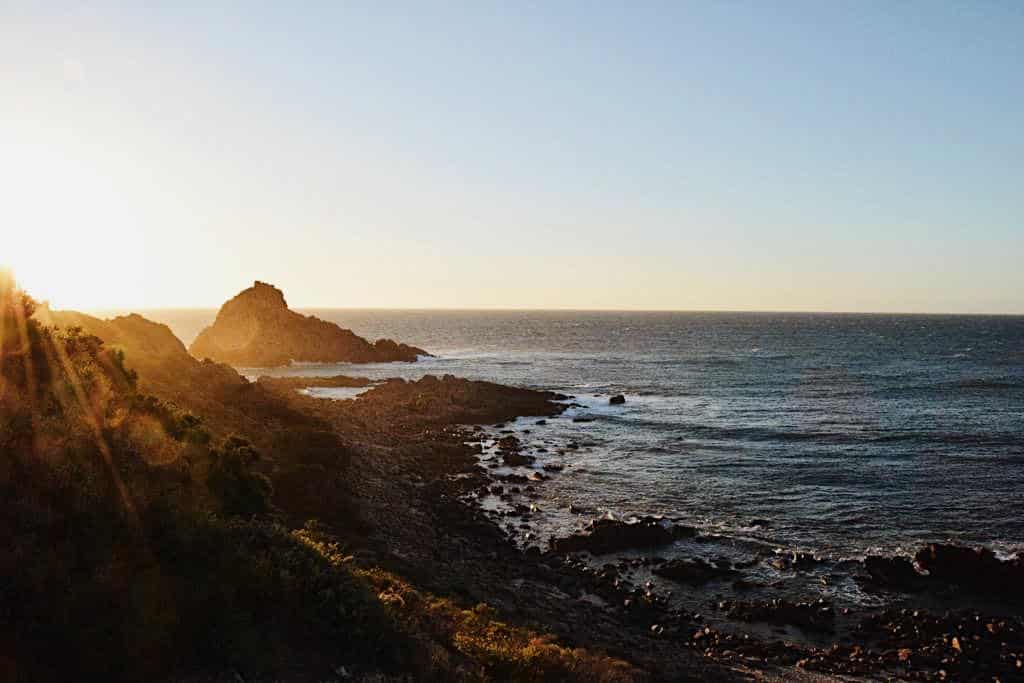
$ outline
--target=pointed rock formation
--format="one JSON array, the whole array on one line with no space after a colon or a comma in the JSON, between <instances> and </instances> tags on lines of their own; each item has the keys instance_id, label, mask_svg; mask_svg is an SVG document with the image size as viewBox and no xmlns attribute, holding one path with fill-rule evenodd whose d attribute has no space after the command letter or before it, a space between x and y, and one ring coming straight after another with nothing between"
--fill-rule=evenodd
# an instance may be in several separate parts
<instances>
[{"instance_id":1,"label":"pointed rock formation","mask_svg":"<svg viewBox=\"0 0 1024 683\"><path fill-rule=\"evenodd\" d=\"M190 347L190 353L199 358L207 358L237 366L264 367L286 365L293 361L306 362L345 362L358 363L399 361L414 362L421 355L429 355L424 350L385 339L372 343L348 330L313 316L305 316L290 310L281 291L271 285L256 280L253 287L243 291L222 306L213 325L202 331Z\"/></svg>"}]
</instances>

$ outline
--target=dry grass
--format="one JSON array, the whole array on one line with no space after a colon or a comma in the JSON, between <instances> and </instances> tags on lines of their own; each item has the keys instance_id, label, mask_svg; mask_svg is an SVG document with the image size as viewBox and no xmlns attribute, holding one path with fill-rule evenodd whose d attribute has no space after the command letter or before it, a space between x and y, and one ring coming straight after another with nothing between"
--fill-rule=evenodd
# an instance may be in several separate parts
<instances>
[{"instance_id":1,"label":"dry grass","mask_svg":"<svg viewBox=\"0 0 1024 683\"><path fill-rule=\"evenodd\" d=\"M318 553L334 566L348 566L355 576L369 583L380 602L397 623L400 630L416 643L416 675L421 678L475 680L552 681L575 680L614 683L646 680L646 676L629 663L581 648L568 648L557 643L553 637L502 622L495 610L482 603L468 610L450 600L419 590L398 576L381 569L362 569L354 567L336 544L314 532L304 530L293 533L295 537Z\"/></svg>"}]
</instances>

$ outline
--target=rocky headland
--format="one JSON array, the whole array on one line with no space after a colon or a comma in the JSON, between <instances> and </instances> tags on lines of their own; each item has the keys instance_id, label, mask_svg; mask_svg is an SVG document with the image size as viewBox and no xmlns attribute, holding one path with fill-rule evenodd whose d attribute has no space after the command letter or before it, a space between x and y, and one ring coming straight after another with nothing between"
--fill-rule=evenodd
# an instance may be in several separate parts
<instances>
[{"instance_id":1,"label":"rocky headland","mask_svg":"<svg viewBox=\"0 0 1024 683\"><path fill-rule=\"evenodd\" d=\"M199 360L191 355L183 344L166 325L152 321L138 314L133 314L104 319L74 311L55 311L44 305L36 310L34 317L41 324L61 329L79 328L84 334L96 337L108 348L123 354L132 369L139 375L143 388L173 399L178 402L187 402L190 397L202 396L205 392L194 391L196 386L205 387L207 391L228 387L237 388L245 384L244 379L228 365L210 360Z\"/></svg>"},{"instance_id":2,"label":"rocky headland","mask_svg":"<svg viewBox=\"0 0 1024 683\"><path fill-rule=\"evenodd\" d=\"M415 362L419 356L430 355L422 349L388 339L371 342L335 324L290 310L282 292L272 285L256 281L253 286L241 292L222 306L213 324L198 335L189 350L196 358L207 358L239 367L270 367L286 365L294 361L330 363Z\"/></svg>"},{"instance_id":3,"label":"rocky headland","mask_svg":"<svg viewBox=\"0 0 1024 683\"><path fill-rule=\"evenodd\" d=\"M154 476L147 497L135 491L137 506L196 506L204 515L213 498L201 485L220 463L229 463L237 484L264 481L269 506L244 523L221 506L212 508L234 530L245 533L242 549L257 567L272 566L282 527L332 562L331 576L355 576L373 588L360 605L384 612L372 628L363 622L362 643L384 625L400 629L385 640L405 657L388 661L347 646L349 635L318 640L294 635L343 609L340 632L348 635L355 605L327 583L322 565L309 575L285 571L312 598L317 620L295 627L244 631L246 642L220 643L221 650L258 652L272 634L275 651L264 661L241 659L211 672L176 674L163 680L398 680L379 675L469 680L850 680L1013 680L1024 674L1024 631L1020 559L1000 559L987 550L937 544L925 546L913 558L869 557L862 561L821 558L805 553L755 549L691 524L689 519L613 518L571 503L565 512L577 519L576 530L547 537L541 490L552 478L572 476L573 455L586 444L545 441L545 427L572 420L572 397L447 376L374 382L356 377L246 379L226 364L194 358L166 327L134 315L107 320L43 309L37 318L49 326L80 328L124 356L125 365L155 398L194 413L167 422L166 434L180 433L180 456L142 466L133 459L157 442L159 405L133 400L128 433L120 465L128 477ZM365 388L355 400L329 400L301 392L308 387ZM204 465L199 426L227 444ZM152 591L153 573L122 575L129 592ZM178 580L177 545L158 573L162 582ZM255 624L279 618L275 603L260 604ZM850 605L841 598L852 587L872 597L866 604ZM279 291L264 285L267 305L288 312ZM162 647L153 643L147 667L164 667ZM217 568L203 568L187 585L207 585ZM251 606L232 597L231 609L244 613ZM261 455L257 459L234 435L245 437ZM169 624L186 616L157 612ZM236 564L218 580L231 583Z\"/></svg>"}]
</instances>

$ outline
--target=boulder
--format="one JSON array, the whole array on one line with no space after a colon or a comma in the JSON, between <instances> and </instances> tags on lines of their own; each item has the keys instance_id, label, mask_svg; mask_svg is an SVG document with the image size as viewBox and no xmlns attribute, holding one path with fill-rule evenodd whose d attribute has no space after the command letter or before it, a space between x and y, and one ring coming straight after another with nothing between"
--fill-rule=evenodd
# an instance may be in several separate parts
<instances>
[{"instance_id":1,"label":"boulder","mask_svg":"<svg viewBox=\"0 0 1024 683\"><path fill-rule=\"evenodd\" d=\"M986 548L974 548L943 544L930 544L915 554L915 560L919 567L928 572L930 579L956 584L976 592L1012 595L1020 595L1020 588L1024 583L1024 559L1019 557L1004 561L998 559L992 551Z\"/></svg>"},{"instance_id":2,"label":"boulder","mask_svg":"<svg viewBox=\"0 0 1024 683\"><path fill-rule=\"evenodd\" d=\"M655 575L680 583L701 584L714 580L721 580L734 578L738 573L727 564L723 563L717 563L713 564L702 559L678 559L665 562L652 570Z\"/></svg>"},{"instance_id":3,"label":"boulder","mask_svg":"<svg viewBox=\"0 0 1024 683\"><path fill-rule=\"evenodd\" d=\"M625 395L619 394L612 396L609 400L609 405L620 405L626 403Z\"/></svg>"},{"instance_id":4,"label":"boulder","mask_svg":"<svg viewBox=\"0 0 1024 683\"><path fill-rule=\"evenodd\" d=\"M781 599L746 601L739 600L723 601L718 607L725 611L729 618L749 622L763 622L782 625L788 624L796 626L804 630L830 632L834 630L835 612L830 604L821 599L814 602L793 603Z\"/></svg>"},{"instance_id":5,"label":"boulder","mask_svg":"<svg viewBox=\"0 0 1024 683\"><path fill-rule=\"evenodd\" d=\"M788 570L807 570L821 563L821 560L810 553L794 551L780 554L769 560L768 564L781 571Z\"/></svg>"},{"instance_id":6,"label":"boulder","mask_svg":"<svg viewBox=\"0 0 1024 683\"><path fill-rule=\"evenodd\" d=\"M511 434L508 434L497 441L497 447L500 451L507 452L518 452L521 448L521 443L517 437Z\"/></svg>"},{"instance_id":7,"label":"boulder","mask_svg":"<svg viewBox=\"0 0 1024 683\"><path fill-rule=\"evenodd\" d=\"M626 522L605 518L593 520L583 532L552 540L551 547L555 552L564 553L581 552L586 551L595 554L604 554L631 549L641 549L658 547L671 543L675 540L697 532L690 527L671 525L652 517L645 517L638 520Z\"/></svg>"},{"instance_id":8,"label":"boulder","mask_svg":"<svg viewBox=\"0 0 1024 683\"><path fill-rule=\"evenodd\" d=\"M496 443L505 465L512 466L529 466L535 462L535 458L521 453L521 442L513 435L510 434L503 437Z\"/></svg>"},{"instance_id":9,"label":"boulder","mask_svg":"<svg viewBox=\"0 0 1024 683\"><path fill-rule=\"evenodd\" d=\"M864 566L872 581L877 584L897 588L912 588L919 584L923 578L915 569L909 559L900 557L892 558L877 556L868 556L864 561Z\"/></svg>"},{"instance_id":10,"label":"boulder","mask_svg":"<svg viewBox=\"0 0 1024 683\"><path fill-rule=\"evenodd\" d=\"M502 453L502 459L505 465L513 467L522 466L531 466L536 460L531 456L522 454L517 451L508 451Z\"/></svg>"}]
</instances>

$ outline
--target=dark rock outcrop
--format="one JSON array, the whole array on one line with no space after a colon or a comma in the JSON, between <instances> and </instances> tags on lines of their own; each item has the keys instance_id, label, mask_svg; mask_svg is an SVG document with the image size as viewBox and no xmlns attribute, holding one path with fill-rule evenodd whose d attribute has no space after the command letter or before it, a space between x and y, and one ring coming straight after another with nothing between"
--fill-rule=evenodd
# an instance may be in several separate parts
<instances>
[{"instance_id":1,"label":"dark rock outcrop","mask_svg":"<svg viewBox=\"0 0 1024 683\"><path fill-rule=\"evenodd\" d=\"M887 587L907 589L916 587L920 584L924 577L916 571L910 559L899 557L892 558L877 556L867 556L864 561L864 567L873 583Z\"/></svg>"},{"instance_id":2,"label":"dark rock outcrop","mask_svg":"<svg viewBox=\"0 0 1024 683\"><path fill-rule=\"evenodd\" d=\"M331 406L320 406L349 421L355 420L364 425L386 428L390 432L402 429L421 429L428 426L455 425L494 424L523 415L551 417L566 410L564 395L463 379L448 375L441 377L428 375L416 381L390 379L361 394L358 399ZM515 454L521 446L513 435L508 435L502 439L507 448L502 449L502 453Z\"/></svg>"},{"instance_id":3,"label":"dark rock outcrop","mask_svg":"<svg viewBox=\"0 0 1024 683\"><path fill-rule=\"evenodd\" d=\"M622 394L612 396L609 400L609 404L614 405L623 405L626 401L625 397Z\"/></svg>"},{"instance_id":4,"label":"dark rock outcrop","mask_svg":"<svg viewBox=\"0 0 1024 683\"><path fill-rule=\"evenodd\" d=\"M341 375L322 377L280 377L260 376L257 381L263 385L270 386L283 390L299 390L313 387L322 388L367 388L375 383L366 377L354 377Z\"/></svg>"},{"instance_id":5,"label":"dark rock outcrop","mask_svg":"<svg viewBox=\"0 0 1024 683\"><path fill-rule=\"evenodd\" d=\"M257 281L254 286L243 291L222 306L213 325L203 330L188 349L197 358L207 358L237 366L265 367L286 365L293 361L308 362L348 362L357 363L402 361L413 362L421 355L429 355L422 349L384 339L372 343L348 330L313 316L305 316L289 309L282 292L271 285Z\"/></svg>"},{"instance_id":6,"label":"dark rock outcrop","mask_svg":"<svg viewBox=\"0 0 1024 683\"><path fill-rule=\"evenodd\" d=\"M956 584L975 592L1020 596L1020 588L1024 583L1024 559L1020 558L1004 561L999 560L992 551L986 548L973 548L943 544L931 544L918 551L914 558L919 567L928 572L930 579Z\"/></svg>"},{"instance_id":7,"label":"dark rock outcrop","mask_svg":"<svg viewBox=\"0 0 1024 683\"><path fill-rule=\"evenodd\" d=\"M652 570L654 574L680 583L701 584L714 580L731 579L738 575L737 571L727 565L713 564L701 559L682 559L672 560L661 564Z\"/></svg>"},{"instance_id":8,"label":"dark rock outcrop","mask_svg":"<svg viewBox=\"0 0 1024 683\"><path fill-rule=\"evenodd\" d=\"M524 455L516 451L506 451L502 453L502 459L505 465L510 466L530 466L536 461L532 456Z\"/></svg>"},{"instance_id":9,"label":"dark rock outcrop","mask_svg":"<svg viewBox=\"0 0 1024 683\"><path fill-rule=\"evenodd\" d=\"M666 524L661 520L650 517L645 517L635 521L626 522L605 518L593 520L583 532L566 537L553 539L551 545L554 552L567 553L588 551L594 554L604 554L631 549L651 548L666 545L677 539L695 535L697 531L690 527Z\"/></svg>"},{"instance_id":10,"label":"dark rock outcrop","mask_svg":"<svg viewBox=\"0 0 1024 683\"><path fill-rule=\"evenodd\" d=\"M497 445L498 450L502 457L504 464L510 466L527 466L532 465L535 461L535 457L522 454L522 446L519 440L513 435L509 434L498 440Z\"/></svg>"},{"instance_id":11,"label":"dark rock outcrop","mask_svg":"<svg viewBox=\"0 0 1024 683\"><path fill-rule=\"evenodd\" d=\"M796 570L806 570L814 567L821 563L821 560L810 553L794 551L793 552L780 554L772 558L768 562L769 565L781 571Z\"/></svg>"},{"instance_id":12,"label":"dark rock outcrop","mask_svg":"<svg viewBox=\"0 0 1024 683\"><path fill-rule=\"evenodd\" d=\"M790 624L809 631L830 631L834 630L835 612L831 605L821 599L811 602L792 603L782 599L746 601L725 601L719 605L730 618L750 622L762 622L783 625Z\"/></svg>"}]
</instances>

